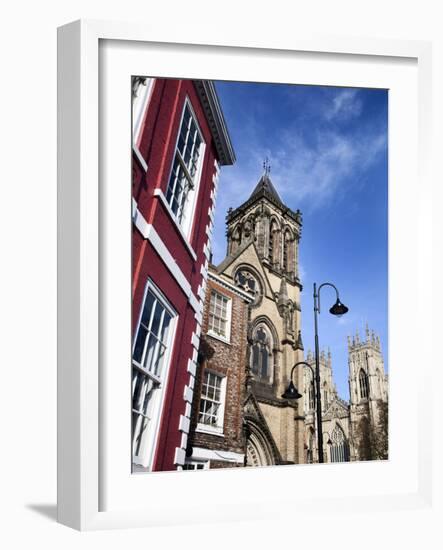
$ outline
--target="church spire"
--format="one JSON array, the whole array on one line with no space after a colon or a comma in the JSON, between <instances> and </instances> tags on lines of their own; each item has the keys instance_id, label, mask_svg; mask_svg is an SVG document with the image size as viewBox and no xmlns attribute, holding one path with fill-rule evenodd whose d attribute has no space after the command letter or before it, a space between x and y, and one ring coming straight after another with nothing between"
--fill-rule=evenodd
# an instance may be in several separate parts
<instances>
[{"instance_id":1,"label":"church spire","mask_svg":"<svg viewBox=\"0 0 443 550\"><path fill-rule=\"evenodd\" d=\"M280 204L283 204L280 197L273 184L270 178L271 166L269 161L267 157L266 157L263 163L263 173L258 182L256 186L250 196L249 200L263 196L267 196L276 201Z\"/></svg>"}]
</instances>

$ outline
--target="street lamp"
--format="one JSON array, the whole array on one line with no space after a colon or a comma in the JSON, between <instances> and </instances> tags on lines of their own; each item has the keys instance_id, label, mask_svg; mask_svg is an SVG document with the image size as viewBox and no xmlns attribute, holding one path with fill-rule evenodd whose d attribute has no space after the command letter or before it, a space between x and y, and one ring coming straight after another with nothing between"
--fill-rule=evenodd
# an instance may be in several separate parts
<instances>
[{"instance_id":1,"label":"street lamp","mask_svg":"<svg viewBox=\"0 0 443 550\"><path fill-rule=\"evenodd\" d=\"M301 396L292 381L293 373L296 367L300 364L307 366L311 369L315 382L315 389L317 420L318 457L320 463L324 463L323 448L322 415L321 400L320 368L319 359L318 319L318 315L320 312L320 291L323 286L330 286L336 291L336 302L328 311L335 316L341 316L348 312L348 308L340 301L338 289L331 283L326 282L321 284L318 288L315 282L313 286L314 290L313 296L314 300L314 317L315 339L315 373L310 365L305 362L298 362L291 370L290 382L282 397L288 399L299 399Z\"/></svg>"},{"instance_id":2,"label":"street lamp","mask_svg":"<svg viewBox=\"0 0 443 550\"><path fill-rule=\"evenodd\" d=\"M302 365L310 369L314 377L314 372L311 365L304 361L300 361L302 362L298 362L292 367L290 377L290 381L288 386L284 393L282 394L282 398L287 399L299 399L303 396L298 392L298 390L293 382L293 374L296 368L300 365Z\"/></svg>"}]
</instances>

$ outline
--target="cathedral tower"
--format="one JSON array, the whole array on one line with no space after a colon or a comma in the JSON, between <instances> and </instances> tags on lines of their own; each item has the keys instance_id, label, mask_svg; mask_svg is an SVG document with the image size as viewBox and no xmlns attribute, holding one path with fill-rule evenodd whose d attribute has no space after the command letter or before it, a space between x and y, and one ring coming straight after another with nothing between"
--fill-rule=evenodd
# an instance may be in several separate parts
<instances>
[{"instance_id":1,"label":"cathedral tower","mask_svg":"<svg viewBox=\"0 0 443 550\"><path fill-rule=\"evenodd\" d=\"M292 366L298 361L303 360L303 346L301 338L301 317L300 298L301 286L298 269L298 250L302 224L301 212L289 209L281 200L270 178L270 167L265 163L264 172L247 201L234 210L230 209L227 215L227 256L217 268L219 275L226 277L252 296L248 334L247 387L245 406L245 422L247 442L247 464L260 465L304 462L303 442L303 401L293 402L280 398L288 383ZM303 384L303 372L299 367L295 381L296 385L301 388Z\"/></svg>"},{"instance_id":2,"label":"cathedral tower","mask_svg":"<svg viewBox=\"0 0 443 550\"><path fill-rule=\"evenodd\" d=\"M337 389L333 377L331 352L328 348L328 352L321 351L319 359L320 371L321 388L322 410L322 414L325 414L333 400L337 395ZM304 411L307 418L311 415L314 416L315 406L315 402L314 381L312 372L308 369L304 369L304 378L303 389L305 397L304 404ZM313 353L309 350L306 356L306 360L315 370L315 358Z\"/></svg>"},{"instance_id":3,"label":"cathedral tower","mask_svg":"<svg viewBox=\"0 0 443 550\"><path fill-rule=\"evenodd\" d=\"M388 379L384 369L384 364L380 342L380 338L366 326L365 339L360 339L358 332L352 338L348 336L348 353L351 431L356 439L363 437L365 425L368 432L373 432L379 424L382 405L388 403ZM365 457L359 456L355 458L365 459Z\"/></svg>"}]
</instances>

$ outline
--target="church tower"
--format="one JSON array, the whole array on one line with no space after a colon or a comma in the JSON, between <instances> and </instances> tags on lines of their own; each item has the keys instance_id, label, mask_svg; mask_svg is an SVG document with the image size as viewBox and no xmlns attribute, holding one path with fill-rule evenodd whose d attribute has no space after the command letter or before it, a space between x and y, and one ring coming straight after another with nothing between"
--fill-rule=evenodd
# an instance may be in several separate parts
<instances>
[{"instance_id":1,"label":"church tower","mask_svg":"<svg viewBox=\"0 0 443 550\"><path fill-rule=\"evenodd\" d=\"M322 414L324 415L332 402L337 397L337 391L335 383L333 379L332 360L330 349L326 354L324 350L320 352L319 362L320 370L322 409ZM315 402L314 381L312 372L308 369L304 369L304 375L303 392L305 397L304 402L304 411L307 421L310 416L314 417L315 411ZM309 349L306 356L306 360L315 370L315 356Z\"/></svg>"},{"instance_id":2,"label":"church tower","mask_svg":"<svg viewBox=\"0 0 443 550\"><path fill-rule=\"evenodd\" d=\"M368 433L373 432L379 423L382 405L388 403L388 378L385 373L382 353L379 336L372 331L366 326L365 339L360 339L358 332L352 338L348 335L348 353L351 431L354 435L354 440L363 437L362 431L366 424ZM356 459L366 459L358 455L358 449L356 444Z\"/></svg>"},{"instance_id":3,"label":"church tower","mask_svg":"<svg viewBox=\"0 0 443 550\"><path fill-rule=\"evenodd\" d=\"M290 209L283 203L270 178L270 166L265 162L264 172L247 201L235 209L229 209L227 216L227 256L217 268L219 275L226 277L252 296L248 333L247 384L245 406L246 461L248 465L261 465L304 462L304 445L303 399L293 402L281 398L288 383L292 366L303 359L303 346L301 336L301 316L300 299L301 285L298 268L298 252L302 223L301 213ZM303 369L299 368L296 373L294 382L300 389L303 385Z\"/></svg>"}]
</instances>

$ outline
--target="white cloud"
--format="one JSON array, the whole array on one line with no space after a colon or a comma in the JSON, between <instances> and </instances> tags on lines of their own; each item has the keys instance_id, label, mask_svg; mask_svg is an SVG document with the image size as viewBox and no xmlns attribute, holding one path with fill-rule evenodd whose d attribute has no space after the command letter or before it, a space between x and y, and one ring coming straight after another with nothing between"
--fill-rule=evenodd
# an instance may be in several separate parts
<instances>
[{"instance_id":1,"label":"white cloud","mask_svg":"<svg viewBox=\"0 0 443 550\"><path fill-rule=\"evenodd\" d=\"M269 157L271 165L271 178L282 199L289 207L307 212L332 204L349 195L358 186L364 185L364 173L387 147L386 134L383 128L374 133L374 128L362 127L356 132L346 133L337 131L335 124L329 124L316 132L311 130L308 136L295 126L291 126L274 137L271 148L259 138L260 132L253 131L258 121L250 120L245 129L247 136L237 149L238 161L233 167L222 167L216 213L217 238L220 239L226 213L229 207L237 207L248 198L261 176L263 159ZM339 90L328 107L326 118L330 121L333 117L358 116L362 107L357 90ZM225 238L214 246L214 256L225 256Z\"/></svg>"},{"instance_id":2,"label":"white cloud","mask_svg":"<svg viewBox=\"0 0 443 550\"><path fill-rule=\"evenodd\" d=\"M357 184L363 174L373 163L386 146L386 135L367 135L360 138L354 135L348 137L332 132L320 134L314 145L309 145L297 136L288 137L286 150L278 151L274 158L275 169L273 171L276 184L284 189L284 193L288 200L294 198L309 204L312 209L323 205L331 199L337 200L340 194L345 192L349 186Z\"/></svg>"},{"instance_id":3,"label":"white cloud","mask_svg":"<svg viewBox=\"0 0 443 550\"><path fill-rule=\"evenodd\" d=\"M386 147L386 137L384 133L376 135L367 134L360 136L352 135L347 137L330 131L320 133L314 143L308 144L299 134L287 132L283 140L284 146L273 151L257 149L253 149L247 154L248 161L222 174L222 201L229 206L237 206L248 197L260 176L260 169L263 158L267 156L271 159L271 178L284 201L293 208L315 209L326 205L331 200L337 201L351 186L359 185L363 174L371 166Z\"/></svg>"},{"instance_id":4,"label":"white cloud","mask_svg":"<svg viewBox=\"0 0 443 550\"><path fill-rule=\"evenodd\" d=\"M362 103L358 96L358 90L354 89L344 89L337 92L337 94L333 97L331 102L327 104L324 115L326 120L330 121L334 119L339 119L342 121L354 117L358 117L362 110Z\"/></svg>"}]
</instances>

